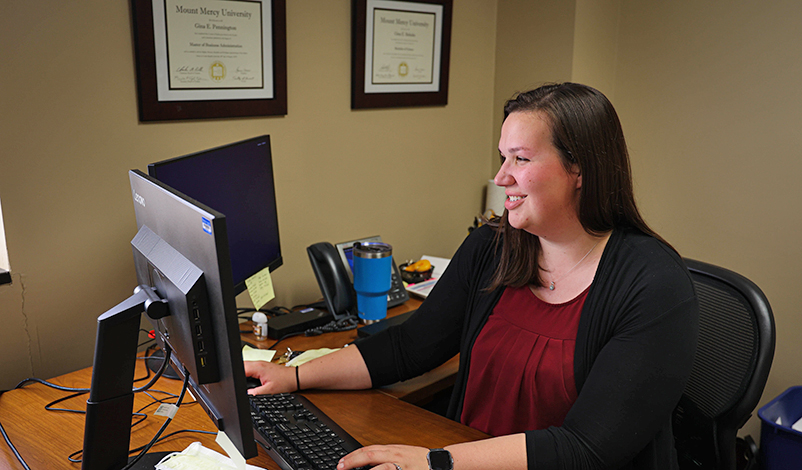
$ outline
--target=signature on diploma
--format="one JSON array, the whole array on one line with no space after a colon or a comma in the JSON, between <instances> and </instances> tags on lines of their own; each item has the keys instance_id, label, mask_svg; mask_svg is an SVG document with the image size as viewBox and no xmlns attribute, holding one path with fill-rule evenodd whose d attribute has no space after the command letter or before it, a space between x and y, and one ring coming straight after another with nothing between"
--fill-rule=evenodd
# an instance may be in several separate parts
<instances>
[{"instance_id":1,"label":"signature on diploma","mask_svg":"<svg viewBox=\"0 0 802 470\"><path fill-rule=\"evenodd\" d=\"M203 72L203 66L181 66L177 68L176 73L183 74L192 74L199 73Z\"/></svg>"},{"instance_id":2,"label":"signature on diploma","mask_svg":"<svg viewBox=\"0 0 802 470\"><path fill-rule=\"evenodd\" d=\"M232 77L234 81L239 81L244 83L249 82L255 80L256 77L252 76L248 77L249 76L236 75Z\"/></svg>"},{"instance_id":3,"label":"signature on diploma","mask_svg":"<svg viewBox=\"0 0 802 470\"><path fill-rule=\"evenodd\" d=\"M391 68L389 64L385 64L387 65L383 65L378 68L378 72L391 72Z\"/></svg>"},{"instance_id":4,"label":"signature on diploma","mask_svg":"<svg viewBox=\"0 0 802 470\"><path fill-rule=\"evenodd\" d=\"M251 69L244 67L239 67L239 66L235 69L235 73L241 75L247 75L251 73L252 71Z\"/></svg>"}]
</instances>

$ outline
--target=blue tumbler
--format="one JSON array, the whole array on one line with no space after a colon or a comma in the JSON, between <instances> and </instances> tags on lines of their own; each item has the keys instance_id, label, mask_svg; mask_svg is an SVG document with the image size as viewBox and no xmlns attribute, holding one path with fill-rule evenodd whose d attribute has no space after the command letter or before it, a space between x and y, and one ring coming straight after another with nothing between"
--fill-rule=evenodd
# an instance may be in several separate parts
<instances>
[{"instance_id":1,"label":"blue tumbler","mask_svg":"<svg viewBox=\"0 0 802 470\"><path fill-rule=\"evenodd\" d=\"M392 259L392 248L389 244L378 242L356 243L353 248L354 287L357 294L357 308L360 321L365 324L370 324L385 318L387 310L387 295L391 287Z\"/></svg>"}]
</instances>

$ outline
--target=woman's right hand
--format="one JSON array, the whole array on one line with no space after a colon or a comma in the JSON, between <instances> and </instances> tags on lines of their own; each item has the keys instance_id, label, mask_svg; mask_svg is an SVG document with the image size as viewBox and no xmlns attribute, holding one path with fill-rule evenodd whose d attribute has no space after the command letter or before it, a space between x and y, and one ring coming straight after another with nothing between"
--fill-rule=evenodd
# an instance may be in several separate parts
<instances>
[{"instance_id":1,"label":"woman's right hand","mask_svg":"<svg viewBox=\"0 0 802 470\"><path fill-rule=\"evenodd\" d=\"M248 390L249 395L270 394L292 392L296 391L297 385L296 386L295 368L264 361L244 361L245 376L257 378L263 385Z\"/></svg>"}]
</instances>

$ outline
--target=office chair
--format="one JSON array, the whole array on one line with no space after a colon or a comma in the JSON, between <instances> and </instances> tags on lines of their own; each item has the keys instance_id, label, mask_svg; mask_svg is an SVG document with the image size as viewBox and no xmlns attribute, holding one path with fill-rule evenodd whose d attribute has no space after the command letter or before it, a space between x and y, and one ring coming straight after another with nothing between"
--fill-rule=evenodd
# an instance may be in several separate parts
<instances>
[{"instance_id":1,"label":"office chair","mask_svg":"<svg viewBox=\"0 0 802 470\"><path fill-rule=\"evenodd\" d=\"M744 467L743 455L736 458L736 433L747 421L761 397L773 359L775 344L775 329L772 311L767 298L755 284L741 275L726 269L695 260L685 259L694 283L700 306L700 326L698 346L690 377L679 403L673 414L673 429L681 470L698 469L733 470Z\"/></svg>"}]
</instances>

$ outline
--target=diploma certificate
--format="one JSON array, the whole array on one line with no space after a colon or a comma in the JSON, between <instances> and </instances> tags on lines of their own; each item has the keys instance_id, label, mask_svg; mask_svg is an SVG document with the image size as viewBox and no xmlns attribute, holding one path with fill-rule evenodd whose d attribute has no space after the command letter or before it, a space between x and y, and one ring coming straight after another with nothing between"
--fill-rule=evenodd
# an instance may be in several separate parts
<instances>
[{"instance_id":1,"label":"diploma certificate","mask_svg":"<svg viewBox=\"0 0 802 470\"><path fill-rule=\"evenodd\" d=\"M399 1L367 0L367 17L365 49L365 93L439 92L442 34L442 5Z\"/></svg>"},{"instance_id":2,"label":"diploma certificate","mask_svg":"<svg viewBox=\"0 0 802 470\"><path fill-rule=\"evenodd\" d=\"M273 86L271 17L270 0L153 0L154 34L156 49L158 101L262 99L274 98Z\"/></svg>"},{"instance_id":3,"label":"diploma certificate","mask_svg":"<svg viewBox=\"0 0 802 470\"><path fill-rule=\"evenodd\" d=\"M375 8L374 12L372 72L372 83L403 83L432 84L434 62L435 14L431 13L398 11Z\"/></svg>"}]
</instances>

